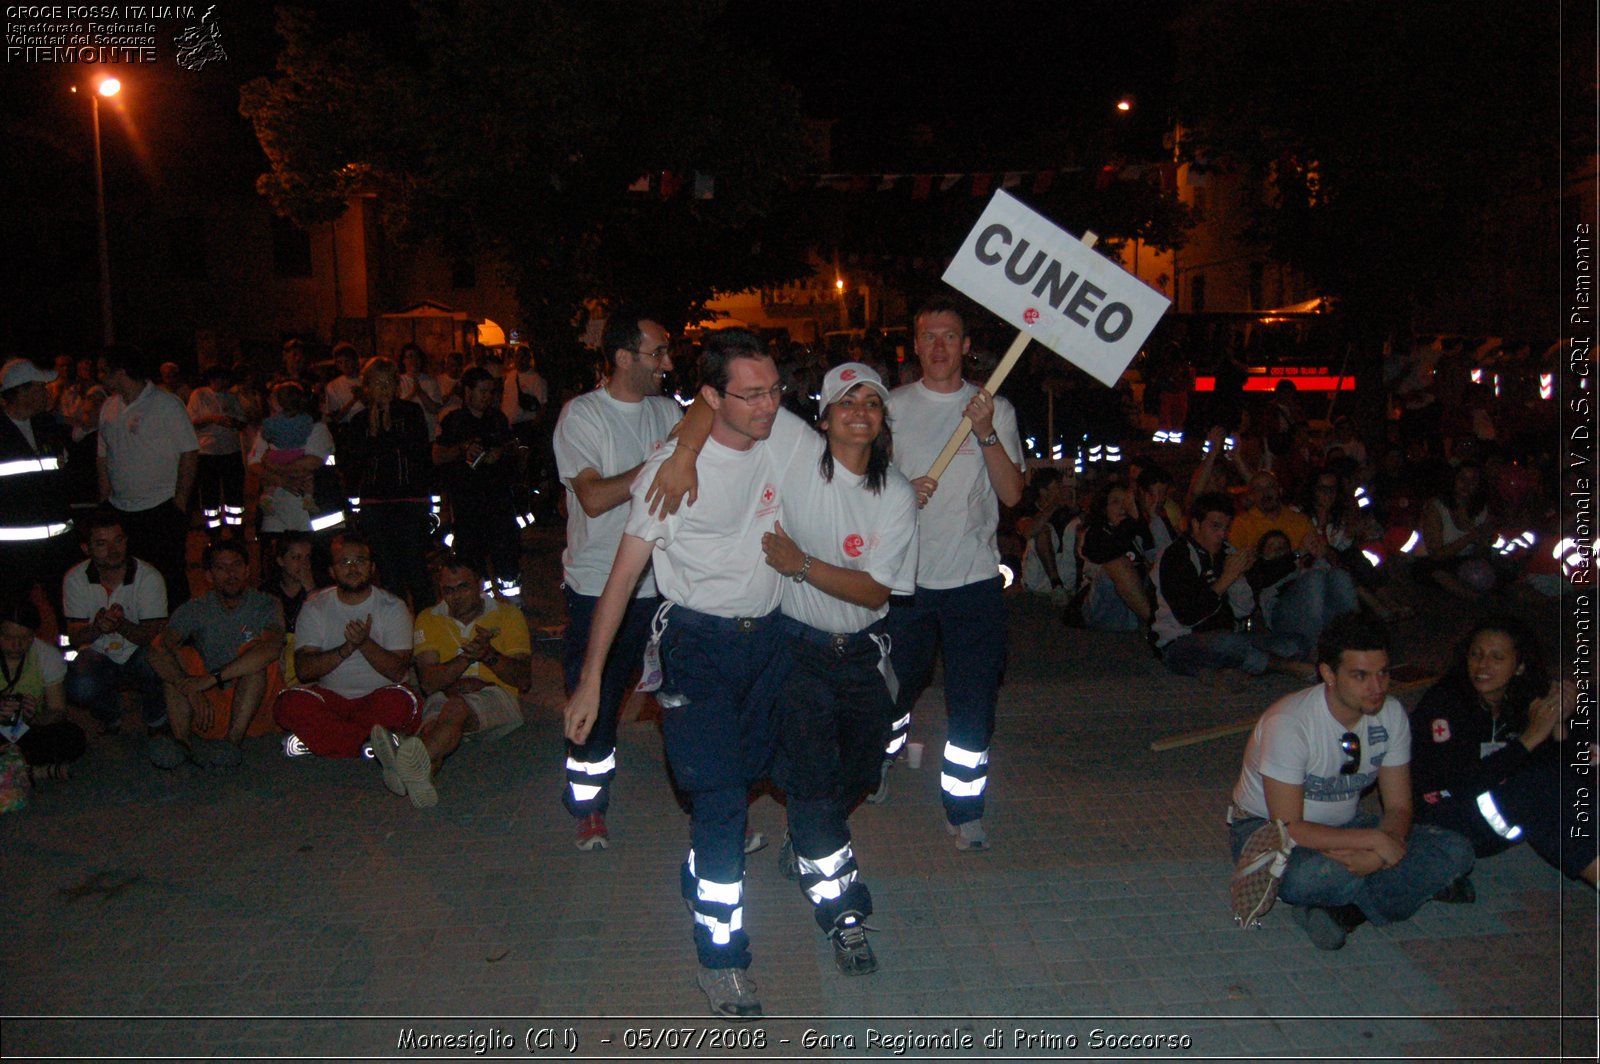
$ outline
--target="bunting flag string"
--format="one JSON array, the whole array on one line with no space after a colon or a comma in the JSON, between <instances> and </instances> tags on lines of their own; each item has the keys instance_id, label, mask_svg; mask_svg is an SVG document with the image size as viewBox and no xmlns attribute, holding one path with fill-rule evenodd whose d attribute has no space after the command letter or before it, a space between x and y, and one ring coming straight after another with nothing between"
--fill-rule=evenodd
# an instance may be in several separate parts
<instances>
[{"instance_id":1,"label":"bunting flag string","mask_svg":"<svg viewBox=\"0 0 1600 1064\"><path fill-rule=\"evenodd\" d=\"M927 200L936 192L947 195L960 189L973 198L985 198L997 187L1007 190L1025 188L1035 195L1046 195L1059 184L1076 176L1092 182L1094 188L1102 191L1120 182L1143 182L1159 188L1164 195L1176 192L1178 164L1170 161L1132 164L1112 160L1099 167L1073 166L1041 170L926 173L825 173L805 175L796 186L853 194L873 192L890 193L909 187L912 200ZM641 175L628 189L667 200L686 191L697 199L714 198L714 177L697 172L654 171ZM1195 174L1196 183L1203 180L1203 174Z\"/></svg>"}]
</instances>

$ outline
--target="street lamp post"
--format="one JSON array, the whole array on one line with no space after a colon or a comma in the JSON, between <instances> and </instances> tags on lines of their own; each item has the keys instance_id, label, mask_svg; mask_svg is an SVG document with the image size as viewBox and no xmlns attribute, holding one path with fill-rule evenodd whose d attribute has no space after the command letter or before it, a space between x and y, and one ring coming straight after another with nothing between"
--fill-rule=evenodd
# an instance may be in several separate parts
<instances>
[{"instance_id":1,"label":"street lamp post","mask_svg":"<svg viewBox=\"0 0 1600 1064\"><path fill-rule=\"evenodd\" d=\"M96 210L98 235L99 287L103 342L109 346L114 340L105 200L100 127L100 96L108 98L117 94L121 87L119 79L108 77L99 82L91 96L96 188Z\"/></svg>"}]
</instances>

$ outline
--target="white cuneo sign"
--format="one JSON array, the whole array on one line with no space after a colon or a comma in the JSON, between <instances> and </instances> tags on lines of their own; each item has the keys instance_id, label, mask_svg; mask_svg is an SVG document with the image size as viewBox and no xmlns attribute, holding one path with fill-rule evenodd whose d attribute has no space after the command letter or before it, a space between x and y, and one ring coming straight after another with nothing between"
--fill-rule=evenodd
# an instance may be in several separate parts
<instances>
[{"instance_id":1,"label":"white cuneo sign","mask_svg":"<svg viewBox=\"0 0 1600 1064\"><path fill-rule=\"evenodd\" d=\"M1008 194L998 189L944 274L943 280L1109 386L1114 385L1170 304L1170 300Z\"/></svg>"}]
</instances>

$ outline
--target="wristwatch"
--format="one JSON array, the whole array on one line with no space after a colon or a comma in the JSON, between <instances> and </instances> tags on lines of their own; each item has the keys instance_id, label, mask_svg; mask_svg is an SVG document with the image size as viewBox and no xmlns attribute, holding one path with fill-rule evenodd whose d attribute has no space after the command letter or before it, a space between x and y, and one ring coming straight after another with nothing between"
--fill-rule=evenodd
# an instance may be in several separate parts
<instances>
[{"instance_id":1,"label":"wristwatch","mask_svg":"<svg viewBox=\"0 0 1600 1064\"><path fill-rule=\"evenodd\" d=\"M791 575L791 579L797 583L805 583L813 560L809 554L804 554L801 568Z\"/></svg>"},{"instance_id":2,"label":"wristwatch","mask_svg":"<svg viewBox=\"0 0 1600 1064\"><path fill-rule=\"evenodd\" d=\"M978 442L980 446L987 448L994 446L999 443L998 433L992 430L987 436L979 438Z\"/></svg>"}]
</instances>

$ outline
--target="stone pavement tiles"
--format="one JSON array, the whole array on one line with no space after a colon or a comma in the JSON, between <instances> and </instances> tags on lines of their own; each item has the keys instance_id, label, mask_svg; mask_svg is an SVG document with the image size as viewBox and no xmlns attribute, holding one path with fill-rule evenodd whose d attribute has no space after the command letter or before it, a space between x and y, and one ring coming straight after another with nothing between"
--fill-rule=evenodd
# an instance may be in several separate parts
<instances>
[{"instance_id":1,"label":"stone pavement tiles","mask_svg":"<svg viewBox=\"0 0 1600 1064\"><path fill-rule=\"evenodd\" d=\"M895 767L889 804L859 809L853 821L862 870L874 894L880 972L864 980L840 977L798 891L774 867L783 810L768 796L754 801L750 822L775 842L748 865L746 905L771 1052L827 1056L805 1032L837 1037L836 1054L862 1052L869 1036L981 1037L999 1027L1013 1059L1151 1054L1150 1048L1088 1050L1094 1037L1187 1036L1178 1056L1404 1057L1593 1054L1595 895L1568 884L1523 847L1479 865L1476 906L1429 905L1404 926L1360 929L1341 953L1318 953L1280 910L1248 934L1231 926L1222 812L1245 739L1239 736L1157 754L1147 744L1160 735L1250 717L1290 685L1270 678L1228 694L1167 675L1137 639L1063 629L1048 612L1018 600L1012 607L1013 651L993 750L989 854L958 854L942 831L936 772L945 720L937 686L924 698L911 730L928 751L922 770ZM0 818L0 873L9 913L0 1050L7 1054L392 1055L401 1031L574 1030L586 1052L650 1057L636 1045L640 1027L715 1029L694 986L689 924L676 890L689 824L666 786L654 723L623 725L609 851L579 854L560 803L559 693L542 692L536 720L498 743L467 745L440 774L441 805L423 812L385 792L371 763L284 758L271 738L250 742L242 770L226 775L149 769L134 737L96 740L70 783L48 785L25 812ZM1592 1017L1562 1027L1560 1013Z\"/></svg>"}]
</instances>

